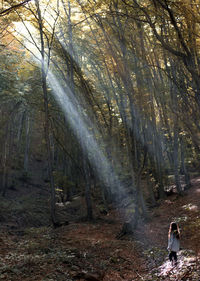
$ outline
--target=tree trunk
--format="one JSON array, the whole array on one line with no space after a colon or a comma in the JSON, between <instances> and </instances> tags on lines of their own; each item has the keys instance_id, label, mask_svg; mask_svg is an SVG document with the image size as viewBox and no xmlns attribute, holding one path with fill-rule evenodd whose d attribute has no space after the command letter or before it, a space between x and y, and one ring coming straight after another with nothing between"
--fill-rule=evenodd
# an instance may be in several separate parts
<instances>
[{"instance_id":1,"label":"tree trunk","mask_svg":"<svg viewBox=\"0 0 200 281\"><path fill-rule=\"evenodd\" d=\"M5 196L6 191L7 187L8 171L8 161L9 145L9 140L8 142L9 136L8 138L9 130L9 124L7 124L6 127L5 139L4 146L3 157L2 162L3 166L2 183L2 196Z\"/></svg>"},{"instance_id":2,"label":"tree trunk","mask_svg":"<svg viewBox=\"0 0 200 281\"><path fill-rule=\"evenodd\" d=\"M55 204L55 190L53 172L53 161L51 148L50 135L49 113L48 104L48 100L47 79L47 69L45 69L45 51L44 40L43 25L41 12L38 0L35 0L37 9L38 21L40 35L41 45L41 71L42 85L44 101L44 108L45 116L44 129L47 152L48 168L48 173L50 181L51 193L51 218L52 222L55 226L56 223Z\"/></svg>"},{"instance_id":3,"label":"tree trunk","mask_svg":"<svg viewBox=\"0 0 200 281\"><path fill-rule=\"evenodd\" d=\"M89 169L86 159L84 159L84 165L85 181L85 197L87 209L87 217L89 221L93 220L93 212L91 196L91 181L90 176Z\"/></svg>"},{"instance_id":4,"label":"tree trunk","mask_svg":"<svg viewBox=\"0 0 200 281\"><path fill-rule=\"evenodd\" d=\"M26 119L25 128L25 135L26 133L25 141L25 145L24 160L24 171L27 172L28 170L29 153L30 139L30 119L27 111L26 114L25 121Z\"/></svg>"},{"instance_id":5,"label":"tree trunk","mask_svg":"<svg viewBox=\"0 0 200 281\"><path fill-rule=\"evenodd\" d=\"M22 133L23 129L23 125L25 117L25 112L23 112L25 111L21 112L19 118L19 122L17 134L17 142L18 148L19 148L21 140Z\"/></svg>"},{"instance_id":6,"label":"tree trunk","mask_svg":"<svg viewBox=\"0 0 200 281\"><path fill-rule=\"evenodd\" d=\"M173 155L174 163L174 171L175 183L177 191L180 195L181 191L182 193L182 189L180 181L179 170L179 164L178 166L179 161L178 152L179 148L178 133L179 135L178 128L178 127L176 123L174 125L174 151Z\"/></svg>"},{"instance_id":7,"label":"tree trunk","mask_svg":"<svg viewBox=\"0 0 200 281\"><path fill-rule=\"evenodd\" d=\"M189 189L191 186L190 176L187 170L185 163L185 150L183 137L180 137L181 154L181 174L183 174L185 178L185 185L186 183L185 189Z\"/></svg>"},{"instance_id":8,"label":"tree trunk","mask_svg":"<svg viewBox=\"0 0 200 281\"><path fill-rule=\"evenodd\" d=\"M156 206L156 201L153 189L153 187L150 177L149 173L147 171L147 177L146 177L148 189L151 202L151 206L154 207Z\"/></svg>"}]
</instances>

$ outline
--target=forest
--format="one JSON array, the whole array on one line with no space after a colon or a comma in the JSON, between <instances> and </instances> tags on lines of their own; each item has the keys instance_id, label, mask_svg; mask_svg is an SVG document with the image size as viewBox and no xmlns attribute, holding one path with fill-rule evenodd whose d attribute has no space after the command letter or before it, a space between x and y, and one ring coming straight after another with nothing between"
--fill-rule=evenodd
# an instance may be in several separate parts
<instances>
[{"instance_id":1,"label":"forest","mask_svg":"<svg viewBox=\"0 0 200 281\"><path fill-rule=\"evenodd\" d=\"M0 6L0 195L0 280L15 281L28 280L57 281L88 280L92 281L177 280L200 281L200 78L200 2L194 0L1 0ZM169 261L167 247L170 222L176 222L180 249L176 266Z\"/></svg>"}]
</instances>

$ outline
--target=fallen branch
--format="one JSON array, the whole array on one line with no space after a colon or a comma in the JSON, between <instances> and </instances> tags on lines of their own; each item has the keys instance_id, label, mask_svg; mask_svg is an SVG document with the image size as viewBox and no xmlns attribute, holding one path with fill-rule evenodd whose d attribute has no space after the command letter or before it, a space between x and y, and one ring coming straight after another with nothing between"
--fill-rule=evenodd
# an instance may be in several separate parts
<instances>
[{"instance_id":1,"label":"fallen branch","mask_svg":"<svg viewBox=\"0 0 200 281\"><path fill-rule=\"evenodd\" d=\"M137 270L133 269L134 272L143 280L145 280L138 272Z\"/></svg>"}]
</instances>

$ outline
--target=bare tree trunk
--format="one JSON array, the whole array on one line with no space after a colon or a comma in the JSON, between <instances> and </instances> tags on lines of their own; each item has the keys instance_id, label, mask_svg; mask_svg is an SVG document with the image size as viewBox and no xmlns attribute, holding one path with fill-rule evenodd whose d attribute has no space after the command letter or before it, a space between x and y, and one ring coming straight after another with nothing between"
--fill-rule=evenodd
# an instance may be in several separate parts
<instances>
[{"instance_id":1,"label":"bare tree trunk","mask_svg":"<svg viewBox=\"0 0 200 281\"><path fill-rule=\"evenodd\" d=\"M53 172L53 161L51 148L50 133L49 115L48 102L47 78L47 69L45 69L45 50L44 41L43 24L41 12L39 4L39 0L35 0L36 5L37 9L38 21L40 35L41 45L41 58L42 56L41 65L42 87L43 91L44 101L44 106L45 118L44 129L46 145L47 149L48 169L48 173L50 181L51 193L51 219L53 224L55 225L56 223L55 201L55 190Z\"/></svg>"},{"instance_id":2,"label":"bare tree trunk","mask_svg":"<svg viewBox=\"0 0 200 281\"><path fill-rule=\"evenodd\" d=\"M173 119L174 125L173 131L174 135L173 150L173 163L175 182L176 188L178 193L180 194L182 193L182 189L180 180L179 171L179 127L178 105L178 97L177 99L178 91L176 85L171 84L170 90L171 94L172 108ZM176 67L171 60L171 72L173 77L175 78L176 76Z\"/></svg>"},{"instance_id":3,"label":"bare tree trunk","mask_svg":"<svg viewBox=\"0 0 200 281\"><path fill-rule=\"evenodd\" d=\"M21 139L23 129L23 125L25 116L25 111L21 112L20 111L19 120L19 121L17 133L17 146L19 150Z\"/></svg>"},{"instance_id":4,"label":"bare tree trunk","mask_svg":"<svg viewBox=\"0 0 200 281\"><path fill-rule=\"evenodd\" d=\"M26 173L28 170L29 153L30 139L30 119L28 113L29 112L26 112L26 116L25 131L26 136L25 141L25 145L24 160L24 169Z\"/></svg>"},{"instance_id":5,"label":"bare tree trunk","mask_svg":"<svg viewBox=\"0 0 200 281\"><path fill-rule=\"evenodd\" d=\"M174 172L175 182L178 194L179 192L179 195L182 191L181 182L180 184L179 168L179 164L178 166L179 160L178 154L179 146L179 142L178 137L179 131L178 133L178 128L176 120L175 119L174 130L174 151L173 155L174 163Z\"/></svg>"},{"instance_id":6,"label":"bare tree trunk","mask_svg":"<svg viewBox=\"0 0 200 281\"><path fill-rule=\"evenodd\" d=\"M161 156L161 151L158 156L157 154L156 161L157 170L158 178L158 185L159 197L162 199L166 197L166 195L164 191L163 176L162 163L161 165L162 161Z\"/></svg>"},{"instance_id":7,"label":"bare tree trunk","mask_svg":"<svg viewBox=\"0 0 200 281\"><path fill-rule=\"evenodd\" d=\"M87 217L89 221L93 220L93 212L91 196L91 181L90 176L89 169L86 159L82 160L84 161L84 165L85 181L85 197L87 209ZM85 157L84 155L83 157Z\"/></svg>"},{"instance_id":8,"label":"bare tree trunk","mask_svg":"<svg viewBox=\"0 0 200 281\"><path fill-rule=\"evenodd\" d=\"M151 201L151 206L154 207L156 206L156 201L153 189L153 187L150 177L149 173L147 171L147 177L146 177L148 189Z\"/></svg>"},{"instance_id":9,"label":"bare tree trunk","mask_svg":"<svg viewBox=\"0 0 200 281\"><path fill-rule=\"evenodd\" d=\"M71 9L71 5L70 0L67 1L67 5L63 0L61 0L64 8L65 13L67 17L68 23L68 33L67 31L69 41L68 45L69 59L67 63L68 67L68 74L70 85L70 89L71 87L72 92L74 92L74 56L73 37L73 34L71 18L71 13L72 13Z\"/></svg>"},{"instance_id":10,"label":"bare tree trunk","mask_svg":"<svg viewBox=\"0 0 200 281\"><path fill-rule=\"evenodd\" d=\"M179 170L179 130L177 121L175 118L174 123L175 121L174 128L174 135L173 152L173 162L174 176L176 188L178 193L181 194L182 192L182 188L180 179Z\"/></svg>"},{"instance_id":11,"label":"bare tree trunk","mask_svg":"<svg viewBox=\"0 0 200 281\"><path fill-rule=\"evenodd\" d=\"M137 167L140 167L137 174L136 181L136 187L138 198L137 200L141 209L142 216L145 218L148 218L147 207L146 208L146 203L144 199L143 193L141 187L141 178L143 170L146 164L147 152L147 151L145 148L144 155L143 163L137 165L141 165Z\"/></svg>"},{"instance_id":12,"label":"bare tree trunk","mask_svg":"<svg viewBox=\"0 0 200 281\"><path fill-rule=\"evenodd\" d=\"M181 135L180 139L181 153L181 172L184 176L185 178L185 182L186 186L185 189L189 189L191 186L190 176L187 170L185 163L185 150L183 137Z\"/></svg>"},{"instance_id":13,"label":"bare tree trunk","mask_svg":"<svg viewBox=\"0 0 200 281\"><path fill-rule=\"evenodd\" d=\"M2 184L2 196L5 196L7 188L8 174L8 161L9 145L8 137L9 131L9 123L8 125L7 123L5 136L4 149L2 162L3 166Z\"/></svg>"}]
</instances>

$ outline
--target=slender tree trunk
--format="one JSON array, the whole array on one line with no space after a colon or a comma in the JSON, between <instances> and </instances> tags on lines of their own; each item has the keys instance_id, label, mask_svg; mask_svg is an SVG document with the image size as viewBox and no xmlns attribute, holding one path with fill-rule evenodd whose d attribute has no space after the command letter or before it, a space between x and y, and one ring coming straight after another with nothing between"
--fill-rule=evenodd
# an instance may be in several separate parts
<instances>
[{"instance_id":1,"label":"slender tree trunk","mask_svg":"<svg viewBox=\"0 0 200 281\"><path fill-rule=\"evenodd\" d=\"M64 2L64 0L61 0L65 13L67 17L68 30L67 35L68 33L68 47L69 57L67 62L68 70L67 68L69 81L70 83L70 87L73 93L74 93L74 57L75 53L74 55L73 37L73 34L71 18L72 14L71 8L71 4L70 0L67 1L67 3Z\"/></svg>"},{"instance_id":2,"label":"slender tree trunk","mask_svg":"<svg viewBox=\"0 0 200 281\"><path fill-rule=\"evenodd\" d=\"M57 223L56 222L55 205L55 190L53 172L53 161L51 148L50 133L49 115L48 100L47 79L47 70L45 67L45 52L44 39L43 26L43 22L40 8L39 4L39 0L35 0L37 9L38 21L40 35L41 45L41 71L42 85L44 100L44 105L45 119L44 128L45 138L47 150L48 170L49 180L50 178L51 196L51 219L53 224Z\"/></svg>"},{"instance_id":3,"label":"slender tree trunk","mask_svg":"<svg viewBox=\"0 0 200 281\"><path fill-rule=\"evenodd\" d=\"M8 142L9 136L8 138L9 130L9 124L7 124L6 128L5 139L4 146L3 157L2 161L3 167L2 184L2 196L5 196L7 188L8 178L8 162L9 146L9 140Z\"/></svg>"},{"instance_id":4,"label":"slender tree trunk","mask_svg":"<svg viewBox=\"0 0 200 281\"><path fill-rule=\"evenodd\" d=\"M89 169L86 159L84 159L84 165L85 181L85 197L87 209L87 217L89 221L93 220L93 212L91 196L91 181L89 171Z\"/></svg>"},{"instance_id":5,"label":"slender tree trunk","mask_svg":"<svg viewBox=\"0 0 200 281\"><path fill-rule=\"evenodd\" d=\"M24 171L27 172L28 170L29 153L30 139L30 119L27 111L26 114L25 121L26 119L25 128L25 135L26 133L25 141L25 145L24 160Z\"/></svg>"},{"instance_id":6,"label":"slender tree trunk","mask_svg":"<svg viewBox=\"0 0 200 281\"><path fill-rule=\"evenodd\" d=\"M180 180L179 171L179 125L178 106L178 99L177 94L178 96L178 90L176 86L176 85L171 84L170 92L171 94L172 108L173 120L174 124L173 133L174 137L173 148L173 163L175 182L176 188L178 193L180 194L182 193L182 189ZM176 66L174 65L172 61L171 62L171 73L174 78L176 77Z\"/></svg>"},{"instance_id":7,"label":"slender tree trunk","mask_svg":"<svg viewBox=\"0 0 200 281\"><path fill-rule=\"evenodd\" d=\"M162 161L160 157L160 156L159 154L156 158L156 164L157 168L156 166L158 177L158 186L159 198L163 199L164 197L165 199L166 195L164 191L163 176L162 164L161 164L162 162L160 161Z\"/></svg>"},{"instance_id":8,"label":"slender tree trunk","mask_svg":"<svg viewBox=\"0 0 200 281\"><path fill-rule=\"evenodd\" d=\"M153 189L153 187L150 177L149 173L147 171L147 177L146 177L148 189L150 198L151 199L151 203L152 207L155 207L156 205L156 201Z\"/></svg>"},{"instance_id":9,"label":"slender tree trunk","mask_svg":"<svg viewBox=\"0 0 200 281\"><path fill-rule=\"evenodd\" d=\"M144 156L143 163L139 163L138 165L139 169L137 173L136 180L136 191L137 189L138 201L137 199L140 209L141 207L141 213L144 218L148 218L147 208L146 206L146 202L145 202L141 186L141 179L144 168L146 164L147 156L147 151L145 148L144 152ZM140 156L139 158L141 158Z\"/></svg>"},{"instance_id":10,"label":"slender tree trunk","mask_svg":"<svg viewBox=\"0 0 200 281\"><path fill-rule=\"evenodd\" d=\"M141 189L141 176L140 174L137 180L138 197L138 199L139 205L141 209L141 213L142 217L147 218L148 218L147 208L146 206L146 202L145 202L143 193Z\"/></svg>"},{"instance_id":11,"label":"slender tree trunk","mask_svg":"<svg viewBox=\"0 0 200 281\"><path fill-rule=\"evenodd\" d=\"M73 38L72 26L71 17L71 5L70 0L68 0L68 27L69 41L69 45L70 61L70 80L72 93L74 93L74 64L73 66L74 55Z\"/></svg>"},{"instance_id":12,"label":"slender tree trunk","mask_svg":"<svg viewBox=\"0 0 200 281\"><path fill-rule=\"evenodd\" d=\"M180 194L182 191L181 182L180 184L179 167L179 158L178 154L179 148L179 139L178 137L179 133L178 129L177 122L175 122L174 127L174 151L173 155L174 163L174 173L176 188L177 188L177 192Z\"/></svg>"},{"instance_id":13,"label":"slender tree trunk","mask_svg":"<svg viewBox=\"0 0 200 281\"><path fill-rule=\"evenodd\" d=\"M23 112L25 111L21 112L19 118L19 122L17 134L17 143L19 147L21 140L21 139L23 128L23 124L25 117L25 112Z\"/></svg>"},{"instance_id":14,"label":"slender tree trunk","mask_svg":"<svg viewBox=\"0 0 200 281\"><path fill-rule=\"evenodd\" d=\"M189 189L191 186L190 176L187 170L185 162L185 150L183 137L180 137L181 154L181 174L183 174L185 178L185 182L186 186L185 189Z\"/></svg>"}]
</instances>

